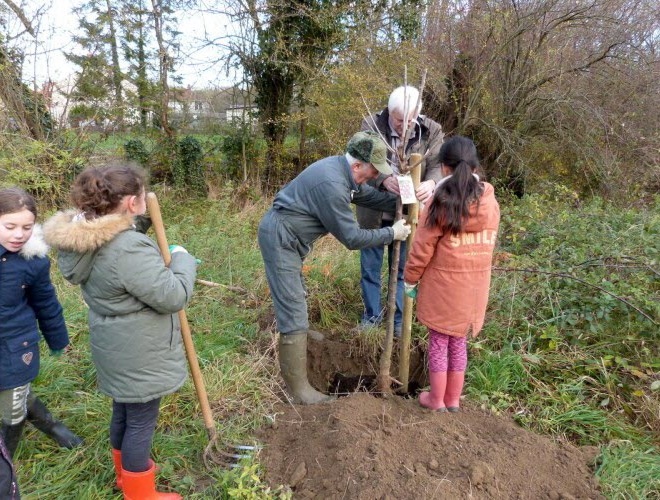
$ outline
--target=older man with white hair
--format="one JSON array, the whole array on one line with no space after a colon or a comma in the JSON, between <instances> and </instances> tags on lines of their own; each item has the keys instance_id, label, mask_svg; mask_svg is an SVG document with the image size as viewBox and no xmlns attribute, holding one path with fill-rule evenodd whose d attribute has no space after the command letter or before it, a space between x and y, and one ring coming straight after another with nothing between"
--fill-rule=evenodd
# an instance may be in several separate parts
<instances>
[{"instance_id":1,"label":"older man with white hair","mask_svg":"<svg viewBox=\"0 0 660 500\"><path fill-rule=\"evenodd\" d=\"M415 152L425 156L421 166L421 183L415 193L420 202L426 202L432 195L436 184L442 177L438 155L444 136L441 126L430 118L420 114L422 107L418 89L411 86L397 88L391 93L387 108L366 118L362 123L361 130L377 131L393 149L397 151L404 138L404 128L409 131L405 153L406 157ZM360 328L367 329L376 326L382 322L385 310L381 303L381 272L384 254L384 245L361 249L361 289L364 307ZM377 229L393 226L394 212L375 210L357 205L357 218L361 228L368 229ZM398 178L399 168L398 157L390 152L387 157L394 172L390 175L382 174L368 183L378 189L399 194ZM405 265L405 242L402 241L398 272L395 323L395 335L400 336L402 324L403 294L404 289L403 272ZM392 272L390 263L393 245L388 244L388 269Z\"/></svg>"}]
</instances>

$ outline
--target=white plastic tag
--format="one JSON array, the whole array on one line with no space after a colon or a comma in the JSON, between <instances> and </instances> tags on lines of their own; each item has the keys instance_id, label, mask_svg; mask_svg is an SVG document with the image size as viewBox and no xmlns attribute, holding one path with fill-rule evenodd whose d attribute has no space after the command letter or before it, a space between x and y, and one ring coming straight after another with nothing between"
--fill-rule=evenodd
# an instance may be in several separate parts
<instances>
[{"instance_id":1,"label":"white plastic tag","mask_svg":"<svg viewBox=\"0 0 660 500\"><path fill-rule=\"evenodd\" d=\"M417 199L415 195L415 191L414 186L412 179L410 175L399 175L397 177L402 204L408 204L417 203Z\"/></svg>"}]
</instances>

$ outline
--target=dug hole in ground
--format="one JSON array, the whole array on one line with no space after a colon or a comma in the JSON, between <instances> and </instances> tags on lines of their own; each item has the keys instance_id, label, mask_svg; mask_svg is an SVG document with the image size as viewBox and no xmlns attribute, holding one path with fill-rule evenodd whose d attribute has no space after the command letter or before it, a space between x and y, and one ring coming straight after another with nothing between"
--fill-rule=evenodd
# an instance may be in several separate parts
<instances>
[{"instance_id":1,"label":"dug hole in ground","mask_svg":"<svg viewBox=\"0 0 660 500\"><path fill-rule=\"evenodd\" d=\"M331 402L312 406L292 405L283 401L275 407L272 424L259 432L257 438L264 447L259 458L265 469L267 483L274 488L284 484L290 487L295 498L342 499L428 499L432 498L563 499L603 499L592 471L592 464L598 450L593 447L578 448L569 443L559 443L521 428L510 418L493 414L464 399L460 414L436 413L419 406L416 399L397 396L383 397L369 393L379 364L376 355L359 351L354 345L327 336L323 342L308 341L308 371L310 382L318 389L347 394ZM423 353L416 351L411 355L411 389L428 384ZM392 373L398 373L395 358Z\"/></svg>"}]
</instances>

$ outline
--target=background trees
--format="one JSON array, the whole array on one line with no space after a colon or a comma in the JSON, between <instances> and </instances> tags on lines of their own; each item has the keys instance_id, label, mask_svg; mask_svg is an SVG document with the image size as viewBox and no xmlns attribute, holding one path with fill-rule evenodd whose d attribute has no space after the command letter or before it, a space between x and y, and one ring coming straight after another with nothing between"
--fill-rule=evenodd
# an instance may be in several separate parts
<instances>
[{"instance_id":1,"label":"background trees","mask_svg":"<svg viewBox=\"0 0 660 500\"><path fill-rule=\"evenodd\" d=\"M78 67L76 84L71 96L72 100L79 103L76 107L85 118L111 122L114 129L122 129L127 106L137 109L141 128L146 129L150 112L156 125L170 138L174 133L169 124L170 83L178 51L176 24L173 14L173 2L158 0L88 0L73 10L79 18L79 34L73 38L79 48L67 54L67 58ZM129 117L132 122L137 117Z\"/></svg>"},{"instance_id":2,"label":"background trees","mask_svg":"<svg viewBox=\"0 0 660 500\"><path fill-rule=\"evenodd\" d=\"M241 171L241 178L260 179L261 187L274 190L314 159L341 151L351 131L355 130L365 113L383 108L391 89L402 83L403 67L407 64L410 83L416 84L424 68L429 70L424 99L424 112L441 123L447 133L469 134L479 144L485 170L493 181L517 194L546 189L551 184L563 184L577 193L599 193L614 197L657 190L658 184L660 73L658 50L660 7L652 0L295 0L215 0L204 2L165 0L82 0L76 10L80 26L68 58L78 67L76 87L69 93L74 124L92 120L106 124L109 131L134 126L157 129L168 142L186 122L169 120L177 94L176 67L189 61L180 54L178 19L212 13L225 15L227 28L214 33L210 24L203 44L216 50L206 63L219 71L230 67L239 72L246 119L255 105L265 148L244 153L241 168L224 168L225 173ZM46 136L50 125L35 93L42 84L29 81L22 69L24 48L8 27L0 40L4 84L0 90L5 112L12 115L12 125L39 139ZM10 1L2 0L0 16L30 32L30 17ZM251 166L246 163L247 156L258 158ZM213 117L220 122L224 108ZM156 161L167 161L168 153Z\"/></svg>"},{"instance_id":3,"label":"background trees","mask_svg":"<svg viewBox=\"0 0 660 500\"><path fill-rule=\"evenodd\" d=\"M439 62L446 89L433 90L431 104L447 131L470 135L477 141L490 174L519 194L548 180L568 183L581 190L611 191L633 171L649 181L649 172L658 159L639 146L639 141L657 144L657 117L643 124L631 118L640 115L653 99L658 106L658 8L656 3L645 0L617 0L572 2L560 0L505 1L499 0L477 0L469 2L431 2L428 13L437 21L426 26L425 40L430 60ZM430 88L442 87L443 78L430 79Z\"/></svg>"},{"instance_id":4,"label":"background trees","mask_svg":"<svg viewBox=\"0 0 660 500\"><path fill-rule=\"evenodd\" d=\"M266 159L267 179L277 170L283 138L292 121L294 102L299 120L309 119L308 132L316 142L325 141L326 152L340 150L350 130L354 130L365 112L362 96L372 110L382 108L391 89L402 82L403 64L409 64L412 83L417 81L422 68L430 69L424 110L450 133L470 134L479 145L488 174L517 194L542 188L548 183L566 183L579 192L605 192L614 195L632 178L641 186L657 183L658 118L638 119L659 104L657 43L660 14L657 4L649 0L596 0L586 1L552 0L431 0L427 4L411 1L370 2L365 0L333 5L344 12L325 17L305 4L289 4L282 10L277 2L229 3L237 19L247 22L240 36L231 39L228 47L246 71L247 81L253 85L265 133L271 147ZM302 53L293 41L305 41L304 28L331 26L333 35L319 52ZM294 100L302 94L307 100Z\"/></svg>"},{"instance_id":5,"label":"background trees","mask_svg":"<svg viewBox=\"0 0 660 500\"><path fill-rule=\"evenodd\" d=\"M229 11L239 28L239 35L229 38L229 63L240 65L249 84L254 88L255 98L264 135L267 141L266 165L263 178L267 185L278 186L283 179L279 173L282 169L282 148L291 120L292 106L295 100L300 110L304 110L308 88L334 50L338 48L344 39L345 26L342 21L349 4L348 0L248 0L227 2ZM304 124L301 129L304 133Z\"/></svg>"}]
</instances>

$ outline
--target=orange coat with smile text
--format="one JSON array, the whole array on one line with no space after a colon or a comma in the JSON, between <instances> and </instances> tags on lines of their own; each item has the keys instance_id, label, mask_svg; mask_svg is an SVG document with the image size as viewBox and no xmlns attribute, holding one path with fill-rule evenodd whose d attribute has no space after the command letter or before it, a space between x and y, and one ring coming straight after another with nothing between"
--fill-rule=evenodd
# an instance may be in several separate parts
<instances>
[{"instance_id":1,"label":"orange coat with smile text","mask_svg":"<svg viewBox=\"0 0 660 500\"><path fill-rule=\"evenodd\" d=\"M427 227L428 210L424 209L420 217L420 222L406 263L404 276L407 283L419 283L417 302L417 319L424 325L438 332L463 338L470 330L474 336L482 329L488 299L491 276L492 259L499 226L500 210L491 184L483 183L484 191L478 203L470 205L470 214L463 233L456 236L441 231L437 226Z\"/></svg>"}]
</instances>

